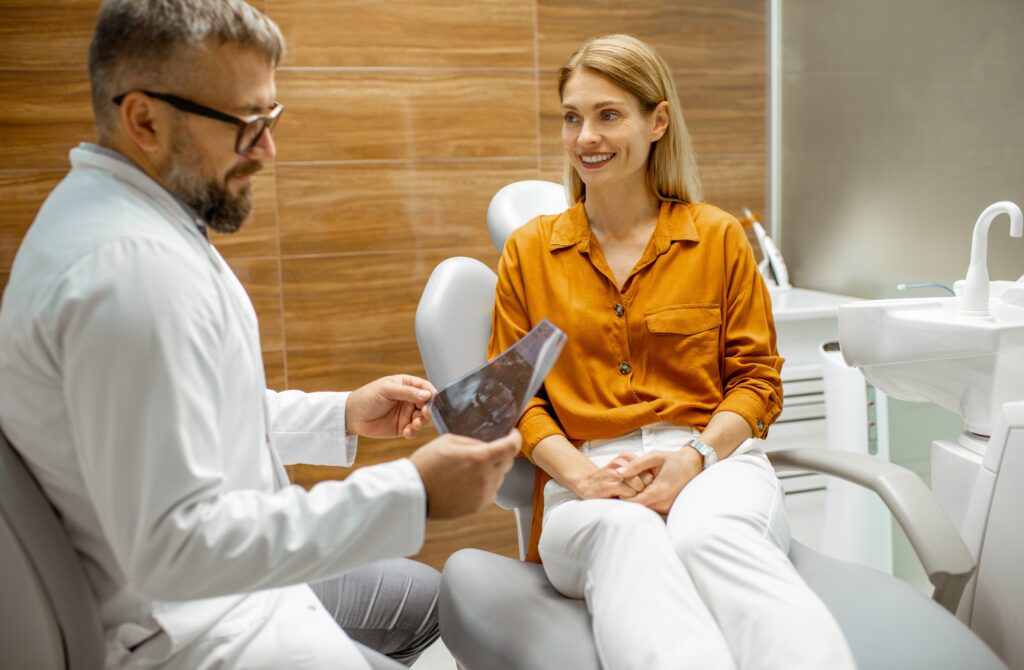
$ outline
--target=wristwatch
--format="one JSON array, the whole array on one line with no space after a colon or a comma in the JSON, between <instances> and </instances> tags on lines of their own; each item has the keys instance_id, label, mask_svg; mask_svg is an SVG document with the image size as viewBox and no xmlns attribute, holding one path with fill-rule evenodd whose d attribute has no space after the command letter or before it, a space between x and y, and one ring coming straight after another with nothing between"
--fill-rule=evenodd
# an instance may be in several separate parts
<instances>
[{"instance_id":1,"label":"wristwatch","mask_svg":"<svg viewBox=\"0 0 1024 670\"><path fill-rule=\"evenodd\" d=\"M696 437L692 437L684 442L684 447L691 447L700 453L703 459L703 469L706 469L717 462L717 455L714 449Z\"/></svg>"}]
</instances>

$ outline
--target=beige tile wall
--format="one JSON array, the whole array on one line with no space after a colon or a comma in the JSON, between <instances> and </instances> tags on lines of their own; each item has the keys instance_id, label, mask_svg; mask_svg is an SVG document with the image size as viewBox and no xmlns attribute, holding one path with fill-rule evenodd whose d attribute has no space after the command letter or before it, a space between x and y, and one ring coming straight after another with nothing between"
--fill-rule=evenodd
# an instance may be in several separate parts
<instances>
[{"instance_id":1,"label":"beige tile wall","mask_svg":"<svg viewBox=\"0 0 1024 670\"><path fill-rule=\"evenodd\" d=\"M289 41L289 54L278 74L278 97L288 108L277 131L278 161L254 180L257 208L241 233L214 239L249 291L259 315L269 387L313 390L351 388L391 371L423 372L413 334L413 313L424 282L439 260L465 254L495 266L498 257L486 237L484 217L489 197L505 183L526 178L560 178L559 127L554 71L584 39L597 34L625 31L652 42L673 66L702 167L707 199L735 213L744 206L763 211L765 174L765 3L761 0L472 0L409 0L400 6L375 0L269 0L252 2L277 20ZM0 213L0 286L5 284L16 247L44 197L67 169L67 149L93 137L85 61L97 0L0 0ZM470 519L430 524L421 559L438 567L454 549L472 545L513 556L515 543L512 513L494 508ZM363 441L359 466L401 457L430 436L414 440ZM343 470L298 465L291 473L302 484L347 474Z\"/></svg>"}]
</instances>

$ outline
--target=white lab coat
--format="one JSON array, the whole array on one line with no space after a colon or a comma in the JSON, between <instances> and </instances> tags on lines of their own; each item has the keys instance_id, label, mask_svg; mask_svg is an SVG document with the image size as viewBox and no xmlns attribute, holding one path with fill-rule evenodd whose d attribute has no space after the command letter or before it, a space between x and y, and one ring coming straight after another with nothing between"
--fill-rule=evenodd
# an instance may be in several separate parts
<instances>
[{"instance_id":1,"label":"white lab coat","mask_svg":"<svg viewBox=\"0 0 1024 670\"><path fill-rule=\"evenodd\" d=\"M414 467L407 459L359 470L343 482L322 483L309 492L288 484L282 461L350 465L355 455L355 436L345 435L343 394L266 390L255 312L242 286L221 257L198 230L194 214L129 161L108 150L84 144L70 152L72 170L46 201L17 254L0 309L0 425L28 464L63 519L96 594L107 635L109 665L117 665L131 647L162 628L169 654L194 642L245 599L266 597L269 589L329 577L379 559L415 553L423 543L426 493ZM352 668L365 664L353 657Z\"/></svg>"}]
</instances>

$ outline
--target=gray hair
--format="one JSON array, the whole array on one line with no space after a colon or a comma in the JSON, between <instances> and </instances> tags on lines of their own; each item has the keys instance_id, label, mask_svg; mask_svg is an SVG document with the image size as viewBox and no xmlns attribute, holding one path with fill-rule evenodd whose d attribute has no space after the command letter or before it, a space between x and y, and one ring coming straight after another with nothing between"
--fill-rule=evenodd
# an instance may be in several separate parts
<instances>
[{"instance_id":1,"label":"gray hair","mask_svg":"<svg viewBox=\"0 0 1024 670\"><path fill-rule=\"evenodd\" d=\"M94 114L100 138L109 134L115 126L117 114L111 98L132 90L161 87L172 84L186 72L194 52L208 40L218 44L231 43L255 48L265 53L276 67L284 55L285 41L278 25L243 0L105 0L100 10L89 50L89 70Z\"/></svg>"}]
</instances>

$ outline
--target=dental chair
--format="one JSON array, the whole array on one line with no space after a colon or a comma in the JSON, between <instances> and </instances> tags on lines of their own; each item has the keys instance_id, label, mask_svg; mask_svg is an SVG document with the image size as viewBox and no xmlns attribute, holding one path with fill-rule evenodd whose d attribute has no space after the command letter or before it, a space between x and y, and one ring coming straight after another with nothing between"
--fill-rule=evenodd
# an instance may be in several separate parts
<instances>
[{"instance_id":1,"label":"dental chair","mask_svg":"<svg viewBox=\"0 0 1024 670\"><path fill-rule=\"evenodd\" d=\"M828 607L844 632L860 668L994 669L1007 667L972 631L952 615L976 566L963 541L924 483L911 471L864 455L821 449L791 449L769 455L775 467L815 471L847 479L871 489L880 495L906 532L936 590L931 600L904 582L867 567L832 559L793 540L789 556L800 574ZM516 512L520 561L471 548L454 553L444 567L439 604L440 629L444 642L463 670L598 670L600 666L585 602L566 598L553 589L540 565L523 562L530 535L535 466L519 457L498 492L498 505ZM416 337L428 377L438 389L485 362L497 276L487 266L473 259L455 256L439 264L428 280L416 313ZM531 180L508 185L495 195L488 210L488 229L499 252L511 231L536 215L561 212L567 205L561 185Z\"/></svg>"},{"instance_id":2,"label":"dental chair","mask_svg":"<svg viewBox=\"0 0 1024 670\"><path fill-rule=\"evenodd\" d=\"M93 670L103 667L105 655L103 631L96 603L79 560L58 517L20 457L0 432L0 665L6 668L30 668L34 670Z\"/></svg>"}]
</instances>

